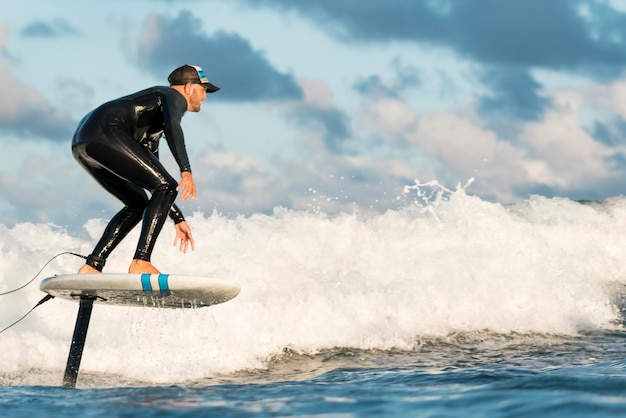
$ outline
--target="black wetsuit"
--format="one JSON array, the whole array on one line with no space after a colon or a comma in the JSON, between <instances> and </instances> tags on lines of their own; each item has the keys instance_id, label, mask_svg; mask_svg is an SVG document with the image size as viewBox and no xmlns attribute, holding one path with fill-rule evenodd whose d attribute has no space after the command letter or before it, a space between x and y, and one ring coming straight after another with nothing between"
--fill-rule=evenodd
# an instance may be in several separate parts
<instances>
[{"instance_id":1,"label":"black wetsuit","mask_svg":"<svg viewBox=\"0 0 626 418\"><path fill-rule=\"evenodd\" d=\"M89 113L80 123L72 141L72 151L75 158L103 188L123 202L126 206L112 218L92 253L87 259L87 264L101 271L106 259L113 250L143 217L142 228L134 259L149 261L157 238L168 215L177 223L184 221L182 213L175 204L177 182L166 170L158 159L158 145L163 133L181 172L191 172L180 122L187 109L187 101L177 90L167 87L152 87L104 104ZM152 195L149 199L146 190Z\"/></svg>"}]
</instances>

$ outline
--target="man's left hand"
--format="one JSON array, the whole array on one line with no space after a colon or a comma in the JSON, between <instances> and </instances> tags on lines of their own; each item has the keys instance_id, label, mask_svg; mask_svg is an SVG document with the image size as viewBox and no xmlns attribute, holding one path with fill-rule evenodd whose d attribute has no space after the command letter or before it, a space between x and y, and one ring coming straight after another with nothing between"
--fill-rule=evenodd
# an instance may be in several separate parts
<instances>
[{"instance_id":1,"label":"man's left hand","mask_svg":"<svg viewBox=\"0 0 626 418\"><path fill-rule=\"evenodd\" d=\"M176 236L174 242L174 246L178 245L181 252L186 253L190 245L192 250L195 250L195 245L190 228L186 221L175 224Z\"/></svg>"}]
</instances>

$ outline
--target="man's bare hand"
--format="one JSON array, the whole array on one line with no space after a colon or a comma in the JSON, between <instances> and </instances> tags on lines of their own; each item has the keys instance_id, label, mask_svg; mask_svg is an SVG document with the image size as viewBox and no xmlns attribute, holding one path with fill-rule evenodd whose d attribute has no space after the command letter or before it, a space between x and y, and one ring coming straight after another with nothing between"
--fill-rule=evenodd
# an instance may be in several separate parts
<instances>
[{"instance_id":1,"label":"man's bare hand","mask_svg":"<svg viewBox=\"0 0 626 418\"><path fill-rule=\"evenodd\" d=\"M174 246L179 246L180 252L186 253L190 245L192 250L195 250L195 245L191 230L189 226L186 221L175 224L176 236L174 242Z\"/></svg>"},{"instance_id":2,"label":"man's bare hand","mask_svg":"<svg viewBox=\"0 0 626 418\"><path fill-rule=\"evenodd\" d=\"M180 191L182 189L183 191L180 198L184 201L191 196L194 200L196 197L196 187L191 172L181 172L182 181L177 185L176 191Z\"/></svg>"}]
</instances>

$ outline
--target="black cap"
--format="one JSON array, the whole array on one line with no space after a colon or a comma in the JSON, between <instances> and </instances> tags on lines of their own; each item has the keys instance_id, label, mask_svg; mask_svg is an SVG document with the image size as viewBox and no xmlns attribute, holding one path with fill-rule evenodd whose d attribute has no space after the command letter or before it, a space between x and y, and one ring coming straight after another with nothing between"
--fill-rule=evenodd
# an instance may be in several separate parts
<instances>
[{"instance_id":1,"label":"black cap","mask_svg":"<svg viewBox=\"0 0 626 418\"><path fill-rule=\"evenodd\" d=\"M211 83L210 83L201 67L193 65L184 65L172 71L168 78L170 85L183 85L189 83L200 84L204 86L207 93L213 93L221 89Z\"/></svg>"}]
</instances>

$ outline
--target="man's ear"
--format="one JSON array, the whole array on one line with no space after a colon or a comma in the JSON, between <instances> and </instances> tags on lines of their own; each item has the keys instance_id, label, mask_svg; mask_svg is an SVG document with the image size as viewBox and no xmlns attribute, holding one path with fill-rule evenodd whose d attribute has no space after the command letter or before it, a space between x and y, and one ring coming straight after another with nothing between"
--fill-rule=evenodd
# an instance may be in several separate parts
<instances>
[{"instance_id":1,"label":"man's ear","mask_svg":"<svg viewBox=\"0 0 626 418\"><path fill-rule=\"evenodd\" d=\"M190 95L191 93L192 87L192 83L188 83L184 85L184 91L186 95Z\"/></svg>"}]
</instances>

